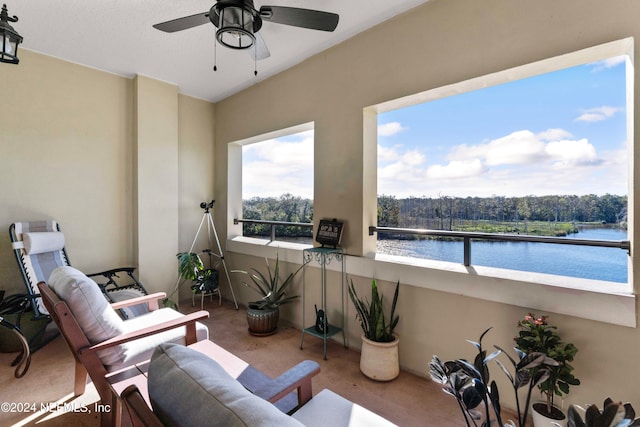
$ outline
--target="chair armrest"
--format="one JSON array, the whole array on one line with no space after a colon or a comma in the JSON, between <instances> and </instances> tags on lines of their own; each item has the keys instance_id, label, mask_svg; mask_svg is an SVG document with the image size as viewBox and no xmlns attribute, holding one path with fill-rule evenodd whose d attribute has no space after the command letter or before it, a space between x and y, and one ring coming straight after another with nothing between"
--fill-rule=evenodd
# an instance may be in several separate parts
<instances>
[{"instance_id":1,"label":"chair armrest","mask_svg":"<svg viewBox=\"0 0 640 427\"><path fill-rule=\"evenodd\" d=\"M204 310L185 315L180 318L167 321L149 327L123 334L94 345L80 349L79 353L87 351L96 352L108 348L123 344L127 342L142 338L183 326L187 326L187 344L191 344L191 341L195 342L195 322L198 320L209 318L209 313ZM189 329L193 328L192 339L189 338Z\"/></svg>"},{"instance_id":2,"label":"chair armrest","mask_svg":"<svg viewBox=\"0 0 640 427\"><path fill-rule=\"evenodd\" d=\"M302 405L312 398L312 394L311 381L313 376L317 375L320 371L320 366L316 361L306 360L301 362L273 380L266 383L261 387L253 391L254 394L272 403L276 402L297 389L298 395L298 405Z\"/></svg>"},{"instance_id":3,"label":"chair armrest","mask_svg":"<svg viewBox=\"0 0 640 427\"><path fill-rule=\"evenodd\" d=\"M108 277L121 272L127 273L127 274L135 272L135 268L131 267L123 267L121 268L117 268L104 271L90 274L87 274L88 277L103 276Z\"/></svg>"},{"instance_id":4,"label":"chair armrest","mask_svg":"<svg viewBox=\"0 0 640 427\"><path fill-rule=\"evenodd\" d=\"M147 403L136 385L132 384L125 388L120 395L122 398L129 413L133 427L163 427L162 423L153 412Z\"/></svg>"},{"instance_id":5,"label":"chair armrest","mask_svg":"<svg viewBox=\"0 0 640 427\"><path fill-rule=\"evenodd\" d=\"M158 307L157 301L166 298L166 293L161 292L151 294L116 302L110 304L113 309L116 310L121 308L139 304L144 303L148 304L150 310L157 309Z\"/></svg>"}]
</instances>

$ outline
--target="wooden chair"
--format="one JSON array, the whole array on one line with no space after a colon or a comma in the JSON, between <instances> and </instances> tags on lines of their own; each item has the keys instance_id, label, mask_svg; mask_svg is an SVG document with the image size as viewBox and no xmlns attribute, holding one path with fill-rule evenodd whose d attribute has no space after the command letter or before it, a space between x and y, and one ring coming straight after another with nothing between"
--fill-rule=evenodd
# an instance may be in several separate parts
<instances>
[{"instance_id":1,"label":"wooden chair","mask_svg":"<svg viewBox=\"0 0 640 427\"><path fill-rule=\"evenodd\" d=\"M111 304L109 309L114 311L123 307L144 303L148 305L150 313L136 318L152 315L154 311L169 310L176 314L171 314L169 319L158 323L159 315L154 317L155 323L150 322L147 327L131 330L100 342L92 342L79 323L77 317L84 313L74 313L67 302L62 300L45 282L39 282L38 286L43 303L64 337L76 361L75 370L74 395L83 394L85 390L87 373L94 384L100 397L102 405L110 410L101 413L101 426L120 425L122 407L118 399L114 397L113 393L105 377L111 370L124 368L126 364L115 367L106 365L101 357L106 349L115 349L132 341L141 342L144 338L185 326L185 331L182 335L184 343L188 345L197 341L197 335L203 335L202 328L204 328L204 339L208 338L208 332L204 326L195 321L209 317L208 311L201 311L186 315L181 315L170 309L159 309L158 300L166 297L165 293L157 293ZM150 357L152 349L146 354L140 354L131 363L133 364Z\"/></svg>"},{"instance_id":2,"label":"wooden chair","mask_svg":"<svg viewBox=\"0 0 640 427\"><path fill-rule=\"evenodd\" d=\"M177 347L182 354L182 358L173 357L168 371L162 365L155 368L156 381L151 380L151 366L155 363L153 358L150 364L145 364L141 370L146 373L133 377L125 378L117 389L129 413L133 427L158 427L164 425L151 408L149 395L153 391L146 387L154 384L162 389L170 389L170 394L175 394L175 398L168 398L181 408L180 400L185 399L194 399L196 394L221 393L212 399L218 404L224 404L234 392L229 389L228 382L236 382L241 385L240 389L247 395L253 395L252 399L269 402L267 409L272 408L272 412L290 415L312 399L312 378L320 372L320 367L316 361L306 360L301 362L276 378L270 377L210 341L202 341L187 348ZM185 368L184 376L189 384L202 382L200 387L184 386L180 380L182 372L182 361L188 361L189 366ZM215 404L206 405L211 417L216 417ZM164 353L171 345L162 345L153 357ZM243 400L243 407L251 406L251 399ZM215 386L211 388L213 379L216 379ZM219 370L227 372L221 376Z\"/></svg>"}]
</instances>

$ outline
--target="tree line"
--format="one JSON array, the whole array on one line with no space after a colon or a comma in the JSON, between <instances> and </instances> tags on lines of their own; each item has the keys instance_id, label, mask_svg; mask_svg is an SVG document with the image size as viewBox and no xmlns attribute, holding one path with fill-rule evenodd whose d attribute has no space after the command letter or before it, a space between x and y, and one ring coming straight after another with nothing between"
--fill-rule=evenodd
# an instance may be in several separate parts
<instances>
[{"instance_id":1,"label":"tree line","mask_svg":"<svg viewBox=\"0 0 640 427\"><path fill-rule=\"evenodd\" d=\"M531 222L566 223L591 223L626 224L627 214L627 196L590 194L581 196L573 195L560 195L509 197L502 196L482 197L453 197L449 196L397 198L393 196L384 195L378 196L378 227L421 228L449 230L461 229L462 225L500 223L512 223L517 228L520 223L526 224ZM243 201L243 219L309 223L313 222L313 200L286 193L278 197L256 197ZM277 227L277 235L287 237L312 237L312 229L303 227L287 227ZM243 223L244 235L268 236L270 232L270 225Z\"/></svg>"},{"instance_id":2,"label":"tree line","mask_svg":"<svg viewBox=\"0 0 640 427\"><path fill-rule=\"evenodd\" d=\"M247 200L243 200L243 219L290 222L311 223L313 220L313 200L304 198L287 193L277 197L255 197ZM308 227L277 226L276 231L277 235L283 237L312 237L313 233L312 229ZM243 235L248 236L270 236L270 226L262 224L243 223Z\"/></svg>"},{"instance_id":3,"label":"tree line","mask_svg":"<svg viewBox=\"0 0 640 427\"><path fill-rule=\"evenodd\" d=\"M482 197L458 197L442 196L435 198L422 197L420 198L412 197L401 199L384 195L378 197L378 226L408 228L424 228L452 230L456 222L514 222L539 221L561 223L598 223L617 224L626 222L627 210L627 196L622 196L607 194L600 196L592 194L583 196L571 195L560 195L509 197L502 196Z\"/></svg>"}]
</instances>

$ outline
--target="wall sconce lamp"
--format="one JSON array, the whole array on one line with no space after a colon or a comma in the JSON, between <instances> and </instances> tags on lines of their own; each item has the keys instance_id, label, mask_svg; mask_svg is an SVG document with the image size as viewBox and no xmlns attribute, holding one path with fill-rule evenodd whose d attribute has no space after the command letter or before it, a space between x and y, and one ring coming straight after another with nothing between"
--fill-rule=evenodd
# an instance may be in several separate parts
<instances>
[{"instance_id":1,"label":"wall sconce lamp","mask_svg":"<svg viewBox=\"0 0 640 427\"><path fill-rule=\"evenodd\" d=\"M18 16L9 17L6 5L4 3L0 14L0 62L16 64L20 63L17 55L18 45L22 42L23 38L8 22L18 22Z\"/></svg>"}]
</instances>

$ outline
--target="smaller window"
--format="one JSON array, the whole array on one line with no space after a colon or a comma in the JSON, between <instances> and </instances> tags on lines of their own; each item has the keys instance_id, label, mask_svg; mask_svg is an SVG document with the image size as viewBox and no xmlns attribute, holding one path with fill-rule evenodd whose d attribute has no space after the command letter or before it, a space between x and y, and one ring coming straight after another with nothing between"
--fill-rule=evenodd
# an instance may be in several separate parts
<instances>
[{"instance_id":1,"label":"smaller window","mask_svg":"<svg viewBox=\"0 0 640 427\"><path fill-rule=\"evenodd\" d=\"M312 241L313 199L313 168L314 134L313 129L302 130L295 128L275 136L271 134L242 145L242 235L247 237L308 243ZM295 224L304 223L310 226L290 225L278 225L267 223L251 222L251 220Z\"/></svg>"}]
</instances>

